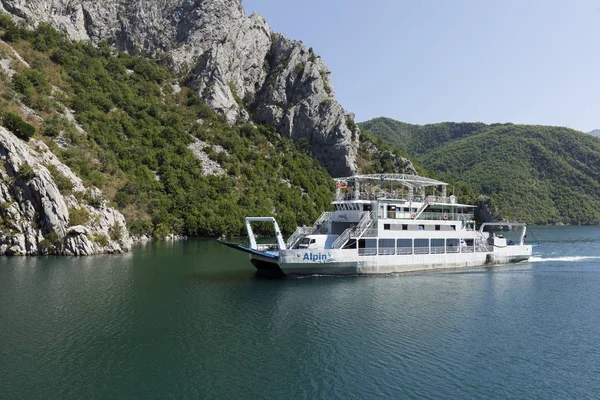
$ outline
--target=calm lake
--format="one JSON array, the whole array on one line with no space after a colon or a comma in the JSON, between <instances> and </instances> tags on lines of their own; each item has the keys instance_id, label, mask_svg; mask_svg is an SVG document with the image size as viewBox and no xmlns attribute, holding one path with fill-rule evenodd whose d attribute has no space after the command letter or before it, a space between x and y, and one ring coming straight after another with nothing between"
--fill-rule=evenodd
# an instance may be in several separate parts
<instances>
[{"instance_id":1,"label":"calm lake","mask_svg":"<svg viewBox=\"0 0 600 400\"><path fill-rule=\"evenodd\" d=\"M373 398L597 398L600 392L600 227L533 227L533 232L542 244L529 262L456 272L434 272L372 277L317 277L274 279L258 278L247 257L207 239L170 243L149 243L126 255L79 258L0 258L0 399L186 398L190 399Z\"/></svg>"}]
</instances>

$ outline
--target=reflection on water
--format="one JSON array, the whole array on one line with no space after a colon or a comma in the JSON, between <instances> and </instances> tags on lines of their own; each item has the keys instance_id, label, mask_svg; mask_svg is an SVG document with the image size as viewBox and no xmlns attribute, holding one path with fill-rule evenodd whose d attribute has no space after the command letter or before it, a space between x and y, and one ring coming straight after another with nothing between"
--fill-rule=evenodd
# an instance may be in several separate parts
<instances>
[{"instance_id":1,"label":"reflection on water","mask_svg":"<svg viewBox=\"0 0 600 400\"><path fill-rule=\"evenodd\" d=\"M126 255L77 258L0 258L0 398L10 398L359 398L481 398L593 398L600 390L600 353L596 346L600 323L600 250L594 241L600 238L600 228L533 228L541 243L530 262L478 269L365 277L315 277L266 279L256 274L246 255L207 240L147 244Z\"/></svg>"}]
</instances>

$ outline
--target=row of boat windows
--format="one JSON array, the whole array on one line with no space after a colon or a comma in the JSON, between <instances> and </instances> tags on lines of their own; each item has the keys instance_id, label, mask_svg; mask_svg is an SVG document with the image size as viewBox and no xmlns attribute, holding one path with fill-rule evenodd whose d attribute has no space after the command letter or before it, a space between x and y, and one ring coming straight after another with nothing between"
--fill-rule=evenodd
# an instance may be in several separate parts
<instances>
[{"instance_id":1,"label":"row of boat windows","mask_svg":"<svg viewBox=\"0 0 600 400\"><path fill-rule=\"evenodd\" d=\"M400 255L423 254L437 254L467 252L474 252L474 243L473 239L439 239L360 239L358 245L359 255Z\"/></svg>"},{"instance_id":2,"label":"row of boat windows","mask_svg":"<svg viewBox=\"0 0 600 400\"><path fill-rule=\"evenodd\" d=\"M421 224L417 225L413 224L384 224L383 227L384 230L424 230L441 231L445 230L456 231L456 225L429 225Z\"/></svg>"}]
</instances>

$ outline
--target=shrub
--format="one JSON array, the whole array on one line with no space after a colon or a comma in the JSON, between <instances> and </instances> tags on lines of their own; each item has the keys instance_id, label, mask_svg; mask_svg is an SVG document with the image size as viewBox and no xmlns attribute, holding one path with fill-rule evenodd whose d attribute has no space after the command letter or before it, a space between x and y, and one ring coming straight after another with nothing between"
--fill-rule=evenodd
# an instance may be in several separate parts
<instances>
[{"instance_id":1,"label":"shrub","mask_svg":"<svg viewBox=\"0 0 600 400\"><path fill-rule=\"evenodd\" d=\"M346 116L346 125L349 130L354 133L357 128L357 126L353 119L348 116L347 118Z\"/></svg>"},{"instance_id":2,"label":"shrub","mask_svg":"<svg viewBox=\"0 0 600 400\"><path fill-rule=\"evenodd\" d=\"M109 242L108 238L103 234L97 233L93 235L93 240L102 247L106 247L109 243Z\"/></svg>"},{"instance_id":3,"label":"shrub","mask_svg":"<svg viewBox=\"0 0 600 400\"><path fill-rule=\"evenodd\" d=\"M70 207L68 211L69 211L69 226L84 225L90 220L90 215L88 211L84 208L76 208Z\"/></svg>"},{"instance_id":4,"label":"shrub","mask_svg":"<svg viewBox=\"0 0 600 400\"><path fill-rule=\"evenodd\" d=\"M95 208L99 208L103 206L104 202L104 198L101 196L97 195L91 191L86 191L85 195L84 196L84 200L91 206Z\"/></svg>"},{"instance_id":5,"label":"shrub","mask_svg":"<svg viewBox=\"0 0 600 400\"><path fill-rule=\"evenodd\" d=\"M44 125L42 133L45 136L52 137L56 137L60 135L61 131L63 131L68 123L64 118L57 115L48 118L44 121Z\"/></svg>"},{"instance_id":6,"label":"shrub","mask_svg":"<svg viewBox=\"0 0 600 400\"><path fill-rule=\"evenodd\" d=\"M43 254L47 254L53 249L60 248L62 245L62 243L56 232L50 232L44 236L44 239L38 243L38 250Z\"/></svg>"},{"instance_id":7,"label":"shrub","mask_svg":"<svg viewBox=\"0 0 600 400\"><path fill-rule=\"evenodd\" d=\"M26 182L28 182L32 180L36 175L33 169L30 165L26 164L21 164L19 167L19 176Z\"/></svg>"},{"instance_id":8,"label":"shrub","mask_svg":"<svg viewBox=\"0 0 600 400\"><path fill-rule=\"evenodd\" d=\"M115 241L121 244L122 236L122 227L118 222L114 222L116 223L110 227L109 233L111 240Z\"/></svg>"},{"instance_id":9,"label":"shrub","mask_svg":"<svg viewBox=\"0 0 600 400\"><path fill-rule=\"evenodd\" d=\"M70 194L74 186L74 185L70 178L61 173L56 166L51 164L47 167L55 183L62 194Z\"/></svg>"},{"instance_id":10,"label":"shrub","mask_svg":"<svg viewBox=\"0 0 600 400\"><path fill-rule=\"evenodd\" d=\"M27 141L34 136L35 132L35 128L31 125L26 122L19 116L15 114L11 113L5 113L2 118L2 125L18 137L23 140Z\"/></svg>"}]
</instances>

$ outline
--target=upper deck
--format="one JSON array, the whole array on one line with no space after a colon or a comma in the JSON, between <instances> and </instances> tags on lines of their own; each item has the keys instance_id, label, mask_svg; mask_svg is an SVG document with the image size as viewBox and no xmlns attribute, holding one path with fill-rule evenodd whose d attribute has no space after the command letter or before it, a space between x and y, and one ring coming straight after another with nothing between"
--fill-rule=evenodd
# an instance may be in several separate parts
<instances>
[{"instance_id":1,"label":"upper deck","mask_svg":"<svg viewBox=\"0 0 600 400\"><path fill-rule=\"evenodd\" d=\"M429 178L414 175L400 174L370 174L366 175L355 175L350 177L338 178L334 178L337 184L336 201L347 200L375 200L380 197L404 198L409 201L421 201L426 197L425 193L427 188L433 188L433 192L439 188L439 196L446 198L447 183ZM343 191L341 189L351 189Z\"/></svg>"},{"instance_id":2,"label":"upper deck","mask_svg":"<svg viewBox=\"0 0 600 400\"><path fill-rule=\"evenodd\" d=\"M341 212L341 215L355 219L359 217L359 212L374 211L373 218L406 219L457 220L473 219L472 210L475 206L457 203L455 195L447 196L447 183L428 178L418 176L401 174L375 174L373 175L359 175L343 178L336 178L337 187L335 200L332 202L335 212Z\"/></svg>"},{"instance_id":3,"label":"upper deck","mask_svg":"<svg viewBox=\"0 0 600 400\"><path fill-rule=\"evenodd\" d=\"M333 243L332 248L339 248L353 238L368 237L376 237L383 233L399 237L408 234L415 236L427 236L435 232L444 232L447 237L456 236L465 231L474 231L473 212L474 206L457 203L455 195L448 196L446 191L447 183L423 177L400 174L378 174L374 175L359 175L343 178L336 178L337 188L335 199L332 203L333 211L323 213L312 227L300 227L289 240L290 247L299 237L312 234L331 235L339 235L338 239Z\"/></svg>"}]
</instances>

